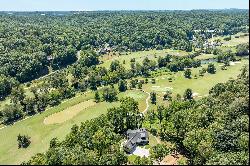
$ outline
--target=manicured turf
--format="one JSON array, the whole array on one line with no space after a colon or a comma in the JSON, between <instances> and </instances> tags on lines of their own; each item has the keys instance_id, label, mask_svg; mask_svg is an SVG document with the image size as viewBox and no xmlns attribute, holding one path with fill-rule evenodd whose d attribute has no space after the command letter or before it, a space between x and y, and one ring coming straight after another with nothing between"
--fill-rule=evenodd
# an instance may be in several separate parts
<instances>
[{"instance_id":1,"label":"manicured turf","mask_svg":"<svg viewBox=\"0 0 250 166\"><path fill-rule=\"evenodd\" d=\"M197 93L198 98L208 94L209 91L215 84L225 82L231 78L236 78L238 74L240 74L240 70L245 64L249 64L249 60L242 60L241 63L237 63L233 66L229 66L227 70L221 70L220 65L222 64L215 63L217 70L216 74L212 74L206 73L203 77L199 77L199 76L198 72L201 68L192 69L192 76L197 75L198 77L197 79L191 78L193 79L188 79L184 77L184 73L182 72L178 72L170 76L170 75L166 74L161 76L155 77L156 81L156 84L150 84L152 83L145 84L144 83L143 88L146 92L150 92L154 91L156 92L158 97L157 100L161 103L166 103L162 101L162 100L164 92L166 92L166 89L172 89L173 95L174 98L178 92L181 96L187 88L191 88L193 91L193 93ZM174 77L173 82L168 82L168 77ZM204 65L205 68L208 65ZM152 104L151 107L149 108L152 108Z\"/></svg>"},{"instance_id":2,"label":"manicured turf","mask_svg":"<svg viewBox=\"0 0 250 166\"><path fill-rule=\"evenodd\" d=\"M57 107L51 108L41 114L38 114L30 118L0 130L0 164L19 164L23 161L28 159L33 155L40 152L44 152L48 148L49 142L53 137L58 137L61 141L69 131L73 124L79 124L85 121L99 116L103 114L107 113L107 109L119 105L119 102L110 103L102 102L87 108L83 111L79 111L77 115L60 124L56 124L46 125L43 123L45 118L58 112L71 109L76 105L94 98L94 94L90 91L89 93L83 94L64 102ZM240 70L244 64L249 64L248 60L245 60L241 63L228 67L228 70L222 71L219 66L221 64L215 63L218 70L216 74L207 74L203 77L188 79L184 78L182 71L171 75L174 78L172 83L168 81L169 74L165 74L155 77L156 81L156 84L147 83L143 85L143 88L146 92L157 91L157 104L166 104L162 100L163 92L165 92L167 87L169 88L173 88L173 97L178 93L182 95L187 88L191 88L193 92L198 93L198 96L202 96L206 95L211 87L220 82L225 82L231 78L235 78L240 72ZM141 63L144 58L148 56L151 59L157 60L157 56L162 56L168 53L181 56L189 55L187 53L182 51L166 50L153 50L149 51L142 51L126 55L116 56L109 60L106 54L103 59L104 63L102 66L109 67L112 60L117 59L122 63L124 59L126 68L130 68L130 59L135 58L137 62ZM130 90L119 94L119 98L127 96L135 98L139 103L139 110L142 111L146 108L145 101L148 95L142 91ZM17 149L17 135L20 134L28 134L31 138L32 144L26 149ZM192 75L197 74L200 68L196 69L192 69ZM10 101L6 100L0 103L0 107L1 107ZM155 108L156 106L151 105L150 108Z\"/></svg>"},{"instance_id":3,"label":"manicured turf","mask_svg":"<svg viewBox=\"0 0 250 166\"><path fill-rule=\"evenodd\" d=\"M44 152L49 146L49 142L53 137L57 137L61 140L68 134L73 124L79 124L85 121L99 116L106 113L108 108L111 108L119 105L119 102L110 103L102 102L91 106L80 112L75 116L62 123L56 124L44 125L44 119L58 112L62 113L66 110L71 109L75 106L82 102L87 101L93 98L93 92L88 92L90 93L83 94L71 99L64 102L58 106L49 109L41 114L38 114L30 118L23 121L18 122L13 125L0 130L0 164L19 164L23 161L29 159L33 155L40 152ZM145 109L144 107L147 94L140 91L132 90L127 91L118 95L119 98L123 97L128 96L135 98L139 103L140 111ZM17 144L17 135L20 133L29 135L31 138L31 145L26 149L18 149Z\"/></svg>"},{"instance_id":4,"label":"manicured turf","mask_svg":"<svg viewBox=\"0 0 250 166\"><path fill-rule=\"evenodd\" d=\"M145 110L146 106L146 105L145 101L148 96L147 94L141 91L137 90L131 90L124 92L119 94L119 96L118 94L119 98L126 97L131 97L135 99L137 102L138 100L139 105L138 105L140 113L141 112L143 112Z\"/></svg>"},{"instance_id":5,"label":"manicured turf","mask_svg":"<svg viewBox=\"0 0 250 166\"><path fill-rule=\"evenodd\" d=\"M224 47L225 46L230 47L235 46L239 45L237 44L245 43L249 42L249 36L243 36L245 33L238 33L234 35L231 35L231 40L227 41L224 40L225 37L220 37L222 36L216 37L212 38L214 39L209 39L209 41L214 41L212 40L220 39L222 42ZM235 36L239 36L239 38L235 38ZM249 35L249 33L247 34Z\"/></svg>"},{"instance_id":6,"label":"manicured turf","mask_svg":"<svg viewBox=\"0 0 250 166\"><path fill-rule=\"evenodd\" d=\"M44 119L44 124L48 125L51 124L63 123L64 122L71 119L82 111L83 111L88 108L97 104L95 103L92 98L91 100L85 101L70 107L64 110L57 113L53 114L49 116Z\"/></svg>"},{"instance_id":7,"label":"manicured turf","mask_svg":"<svg viewBox=\"0 0 250 166\"><path fill-rule=\"evenodd\" d=\"M198 56L193 59L197 59L202 60L207 59L215 58L218 56L211 54L202 54Z\"/></svg>"},{"instance_id":8,"label":"manicured turf","mask_svg":"<svg viewBox=\"0 0 250 166\"><path fill-rule=\"evenodd\" d=\"M152 147L157 145L158 143L155 137L150 133L149 134L149 146Z\"/></svg>"},{"instance_id":9,"label":"manicured turf","mask_svg":"<svg viewBox=\"0 0 250 166\"><path fill-rule=\"evenodd\" d=\"M163 50L156 50L144 51L140 51L136 52L128 53L128 55L123 54L121 55L116 54L111 56L111 54L107 55L103 55L103 58L101 59L104 63L99 66L107 67L108 69L112 61L117 60L121 62L122 64L125 59L125 63L124 65L128 70L130 67L130 60L133 58L135 58L136 62L142 63L143 59L147 57L151 60L156 60L157 62L157 58L160 56L163 56L167 54L175 55L180 56L184 56L190 54L184 51L178 50L165 49Z\"/></svg>"},{"instance_id":10,"label":"manicured turf","mask_svg":"<svg viewBox=\"0 0 250 166\"><path fill-rule=\"evenodd\" d=\"M99 104L89 108L84 111L81 111L78 115L71 119L63 123L59 124L49 125L45 125L43 122L45 117L60 111L84 101L91 99L94 95L90 93L86 95L81 95L75 98L65 102L56 107L50 109L46 111L41 114L38 114L30 118L12 125L0 130L0 164L18 164L24 160L28 159L33 155L39 152L44 152L48 148L49 142L53 137L57 137L62 140L70 130L73 124L79 124L84 121L97 117L107 112L107 109L112 107L118 105L118 103L109 103L103 102ZM28 134L31 138L31 145L26 149L17 149L17 136L19 133L24 134Z\"/></svg>"}]
</instances>

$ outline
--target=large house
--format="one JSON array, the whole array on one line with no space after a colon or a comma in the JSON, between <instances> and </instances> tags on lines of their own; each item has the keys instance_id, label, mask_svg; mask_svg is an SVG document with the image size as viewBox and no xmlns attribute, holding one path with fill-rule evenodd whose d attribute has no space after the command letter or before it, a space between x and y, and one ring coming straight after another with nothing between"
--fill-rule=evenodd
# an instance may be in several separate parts
<instances>
[{"instance_id":1,"label":"large house","mask_svg":"<svg viewBox=\"0 0 250 166\"><path fill-rule=\"evenodd\" d=\"M133 130L129 129L126 134L127 136L127 141L124 145L123 147L126 152L130 153L135 149L137 145L144 145L149 143L149 137L148 133L145 128L140 128L142 129Z\"/></svg>"}]
</instances>

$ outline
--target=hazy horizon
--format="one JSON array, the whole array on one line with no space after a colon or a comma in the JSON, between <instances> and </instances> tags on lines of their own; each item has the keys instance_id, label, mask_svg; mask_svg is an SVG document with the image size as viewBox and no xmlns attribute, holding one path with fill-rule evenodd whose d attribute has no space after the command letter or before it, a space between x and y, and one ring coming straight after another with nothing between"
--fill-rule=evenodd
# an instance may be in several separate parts
<instances>
[{"instance_id":1,"label":"hazy horizon","mask_svg":"<svg viewBox=\"0 0 250 166\"><path fill-rule=\"evenodd\" d=\"M200 10L233 10L231 9L240 10L247 10L249 9L239 8L235 8L213 9L214 8L208 9L204 9L200 8L202 9L168 9L164 10L152 9L143 9L133 10L127 9L107 10L109 9L105 10L106 9L102 10L101 9L99 10L0 10L0 12L90 12L107 11L183 11Z\"/></svg>"},{"instance_id":2,"label":"hazy horizon","mask_svg":"<svg viewBox=\"0 0 250 166\"><path fill-rule=\"evenodd\" d=\"M124 1L110 0L100 1L102 0L70 0L72 1L66 0L34 0L0 0L0 11L14 11L18 12L27 11L84 11L127 11L158 10L214 10L219 9L217 10L226 9L249 9L249 1L247 0L201 0L168 0L128 0Z\"/></svg>"}]
</instances>

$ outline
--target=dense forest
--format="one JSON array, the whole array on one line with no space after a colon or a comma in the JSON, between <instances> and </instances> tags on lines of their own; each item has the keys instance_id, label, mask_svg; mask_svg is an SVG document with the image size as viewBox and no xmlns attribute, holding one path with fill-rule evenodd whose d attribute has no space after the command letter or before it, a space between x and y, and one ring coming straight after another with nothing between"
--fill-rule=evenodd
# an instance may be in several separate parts
<instances>
[{"instance_id":1,"label":"dense forest","mask_svg":"<svg viewBox=\"0 0 250 166\"><path fill-rule=\"evenodd\" d=\"M12 15L3 12L0 16L1 21L0 46L0 99L2 100L9 96L11 100L11 104L4 107L0 113L0 119L3 123L8 124L23 118L27 115L32 115L45 110L47 106L54 106L59 104L63 99L73 97L77 91L95 90L99 87L115 84L122 80L134 78L138 76L150 77L150 72L160 68L164 68L172 72L182 71L186 68L194 67L195 68L201 65L200 61L193 58L201 54L202 50L191 52L189 56L183 57L168 55L163 57L159 57L156 61L145 58L140 65L131 58L130 65L130 69L125 69L124 65L118 61L113 61L108 69L97 65L101 63L100 58L103 49L111 48L118 52L151 49L161 46L162 48L185 49L184 44L188 47L191 37L196 35L202 42L212 34L205 31L211 29L215 30L215 35L225 35L248 30L243 26L248 25L248 16L246 11L237 10L232 13L226 10L220 11L199 11L134 12L87 12L73 13L67 12L60 15L56 15L51 12L45 13L46 17L38 13L16 13ZM249 44L239 44L236 49L236 53L214 49L207 49L204 51L218 55L216 61L227 64L238 56L247 55ZM51 69L56 71L46 78L38 85L32 88L32 98L25 95L22 83L33 80L35 78L48 73ZM133 89L138 84L138 80L131 80L130 83ZM202 35L197 34L196 29L204 30L200 32ZM200 74L202 76L207 69L203 69ZM72 75L73 79L69 79L68 74ZM66 68L63 67L72 64Z\"/></svg>"},{"instance_id":2,"label":"dense forest","mask_svg":"<svg viewBox=\"0 0 250 166\"><path fill-rule=\"evenodd\" d=\"M15 78L18 82L26 82L48 73L49 68L55 69L59 69L78 60L77 59L76 51L90 49L102 52L100 49L111 49L117 51L130 51L145 50L155 48L160 49L165 48L169 48L192 51L192 45L190 41L197 34L196 30L205 35L205 38L211 37L211 33L209 33L205 30L214 30L216 35L224 35L233 34L242 31L246 31L245 27L249 21L247 10L242 10L230 11L225 10L219 11L206 11L194 10L192 11L180 11L124 12L77 12L63 13L60 15L56 15L51 12L46 12L42 14L41 12L29 13L21 13L9 14L6 12L0 12L0 67L1 80L3 76ZM200 42L205 39L199 37ZM10 86L14 83L9 81Z\"/></svg>"},{"instance_id":3,"label":"dense forest","mask_svg":"<svg viewBox=\"0 0 250 166\"><path fill-rule=\"evenodd\" d=\"M176 146L167 150L168 153L177 149L182 151L190 158L189 163L194 164L222 165L235 164L245 165L249 164L249 111L249 74L248 69L246 66L236 80L230 80L225 83L220 83L213 87L209 92L209 96L202 99L203 100L196 101L191 98L187 98L179 100L173 100L169 107L159 106L157 110L148 112L145 117L141 117L138 111L138 103L131 98L125 98L121 100L121 106L116 108L112 108L108 110L108 114L92 120L82 123L81 126L74 125L64 141L60 141L56 138L51 140L49 150L43 154L39 153L23 164L49 164L53 165L62 164L109 164L113 165L120 164L126 164L128 160L124 152L119 150L119 146L124 135L124 131L128 129L134 129L150 123L150 126L159 122L161 127L157 130L153 127L146 127L151 131L155 130L160 135L161 139L173 142ZM155 160L157 155L152 155L151 159L142 158L139 163L131 163L134 164L152 164L152 160ZM152 153L159 153L156 146Z\"/></svg>"},{"instance_id":4,"label":"dense forest","mask_svg":"<svg viewBox=\"0 0 250 166\"><path fill-rule=\"evenodd\" d=\"M219 47L220 39L214 40L216 44L210 47L205 45L212 36L224 38L222 42L231 40L231 36L241 32L239 38L249 36L249 10L191 10L189 11L110 11L88 12L0 12L0 103L0 122L1 128L8 127L18 121L36 114L41 114L51 108L59 105L65 100L73 98L77 95L91 93L94 104L118 102L119 106L109 108L105 114L77 125L72 126L71 131L64 139L54 137L50 142L49 149L44 153L39 153L21 164L78 164L117 165L126 164L147 165L157 161L161 161L163 157L177 151L187 157L188 164L249 164L249 126L249 68L245 66L236 80L231 78L227 82L218 84L209 90L209 94L197 100L193 98L193 91L189 88L182 94L178 93L174 97L170 91L163 91L163 97L164 105L158 104L156 91L147 92L153 108L142 114L139 109L139 103L132 97L119 98L118 95L129 90L135 90L145 92L142 87L156 82L155 76L159 71L170 75L165 79L168 83L172 82L176 73L183 73L183 78L190 80L215 75L219 66L221 71L227 70L232 63L249 57L249 43L239 43L229 47ZM171 143L172 147L159 144L150 148L150 158L139 157L134 161L130 161L127 154L120 147L125 138L127 129L135 129L145 127L154 136L165 142ZM186 56L179 56L164 52L162 56L147 55L139 61L134 58L122 61L111 59L110 64L103 66L105 56L117 57L131 55L131 52L170 49L174 51L185 52ZM18 148L27 148L32 145L31 136L20 133L17 137ZM204 66L201 59L196 57L210 53L213 57L214 62Z\"/></svg>"}]
</instances>

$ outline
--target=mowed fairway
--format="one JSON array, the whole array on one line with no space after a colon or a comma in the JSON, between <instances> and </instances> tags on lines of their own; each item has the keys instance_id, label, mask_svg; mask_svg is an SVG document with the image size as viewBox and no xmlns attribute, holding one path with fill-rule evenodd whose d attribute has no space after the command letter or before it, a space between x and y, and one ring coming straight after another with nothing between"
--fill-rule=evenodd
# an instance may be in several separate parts
<instances>
[{"instance_id":1,"label":"mowed fairway","mask_svg":"<svg viewBox=\"0 0 250 166\"><path fill-rule=\"evenodd\" d=\"M147 91L145 92L150 92L155 91L157 94L157 102L162 104L167 103L162 100L163 96L167 89L170 89L173 93L173 97L175 97L177 93L183 95L184 91L188 88L191 88L193 92L197 94L196 98L197 97L200 98L206 96L211 88L218 83L222 83L227 81L231 78L235 78L241 73L241 69L244 65L248 65L250 61L246 60L243 60L239 63L235 63L235 65L229 66L227 70L221 70L220 68L220 64L216 63L215 64L217 70L216 74L211 74L207 73L202 77L198 76L198 71L202 68L192 69L192 76L196 75L195 74L199 77L197 79L191 78L193 79L188 79L184 77L184 72L178 72L172 75L171 76L166 74L161 76L155 77L156 81L156 84L149 83L143 85L143 90ZM173 82L168 82L168 77L173 77ZM206 68L207 65L202 66ZM149 108L152 108L152 104L151 107Z\"/></svg>"},{"instance_id":2,"label":"mowed fairway","mask_svg":"<svg viewBox=\"0 0 250 166\"><path fill-rule=\"evenodd\" d=\"M86 110L85 109L95 105L96 103L91 99L92 100L85 101L68 108L64 110L57 113L53 114L49 116L44 119L44 124L48 125L53 124L62 123L68 120L73 118L75 116L82 111Z\"/></svg>"},{"instance_id":3,"label":"mowed fairway","mask_svg":"<svg viewBox=\"0 0 250 166\"><path fill-rule=\"evenodd\" d=\"M138 103L139 111L142 112L145 110L146 106L146 99L148 96L148 94L144 92L143 92L140 90L130 90L123 93L121 93L117 96L119 96L119 98L125 97L129 97L134 98L137 102L138 100Z\"/></svg>"},{"instance_id":4,"label":"mowed fairway","mask_svg":"<svg viewBox=\"0 0 250 166\"><path fill-rule=\"evenodd\" d=\"M213 41L217 39L219 39L223 42L223 46L229 47L236 46L239 44L244 43L250 42L249 41L249 33L241 33L241 32L234 35L231 35L231 40L227 41L224 40L225 37L222 37L220 36L209 39L209 41ZM244 34L247 34L245 37ZM237 38L235 37L238 36Z\"/></svg>"},{"instance_id":5,"label":"mowed fairway","mask_svg":"<svg viewBox=\"0 0 250 166\"><path fill-rule=\"evenodd\" d=\"M122 63L125 61L125 64L122 65L124 65L126 69L130 69L130 61L132 58L136 58L135 59L136 64L137 62L141 64L143 60L147 57L148 59L157 61L157 58L161 56L165 56L167 54L175 55L180 56L185 56L189 54L190 53L180 50L174 50L169 49L165 49L161 50L157 50L141 51L129 53L126 55L112 55L112 57L110 53L110 55L103 55L103 57L101 59L104 63L99 66L109 68L110 65L112 61L117 60Z\"/></svg>"},{"instance_id":6,"label":"mowed fairway","mask_svg":"<svg viewBox=\"0 0 250 166\"><path fill-rule=\"evenodd\" d=\"M94 94L91 92L88 93L79 95L62 103L59 106L51 108L41 114L38 114L30 118L23 121L18 122L13 125L0 130L0 164L20 164L22 161L27 160L32 156L38 153L44 152L48 149L50 140L55 137L59 138L61 140L69 133L71 128L74 123L80 125L80 123L97 117L102 114L106 114L108 109L114 107L119 106L119 102L107 103L108 102L93 103ZM145 108L145 101L147 97L147 94L143 92L135 90L128 90L128 91L118 94L119 99L123 97L131 97L139 102L139 108L142 112ZM17 135L20 134L28 134L31 138L31 143L29 147L25 149L18 149L17 142ZM44 124L44 119L48 124Z\"/></svg>"},{"instance_id":7,"label":"mowed fairway","mask_svg":"<svg viewBox=\"0 0 250 166\"><path fill-rule=\"evenodd\" d=\"M80 95L63 103L56 107L49 109L41 114L38 114L30 118L12 125L0 130L0 164L20 164L22 161L27 160L33 155L40 152L43 152L48 149L49 143L52 138L57 137L61 140L69 133L71 128L73 124L79 124L85 121L99 116L106 113L108 108L111 108L120 104L118 102L112 103L101 102L84 110L79 112L76 116L70 119L63 123L59 124L45 125L44 123L44 119L49 116L60 111L62 111L68 108L93 98L93 93L89 93L85 95ZM28 134L31 138L31 143L29 147L25 149L18 149L17 142L17 136L19 133L24 134Z\"/></svg>"}]
</instances>

